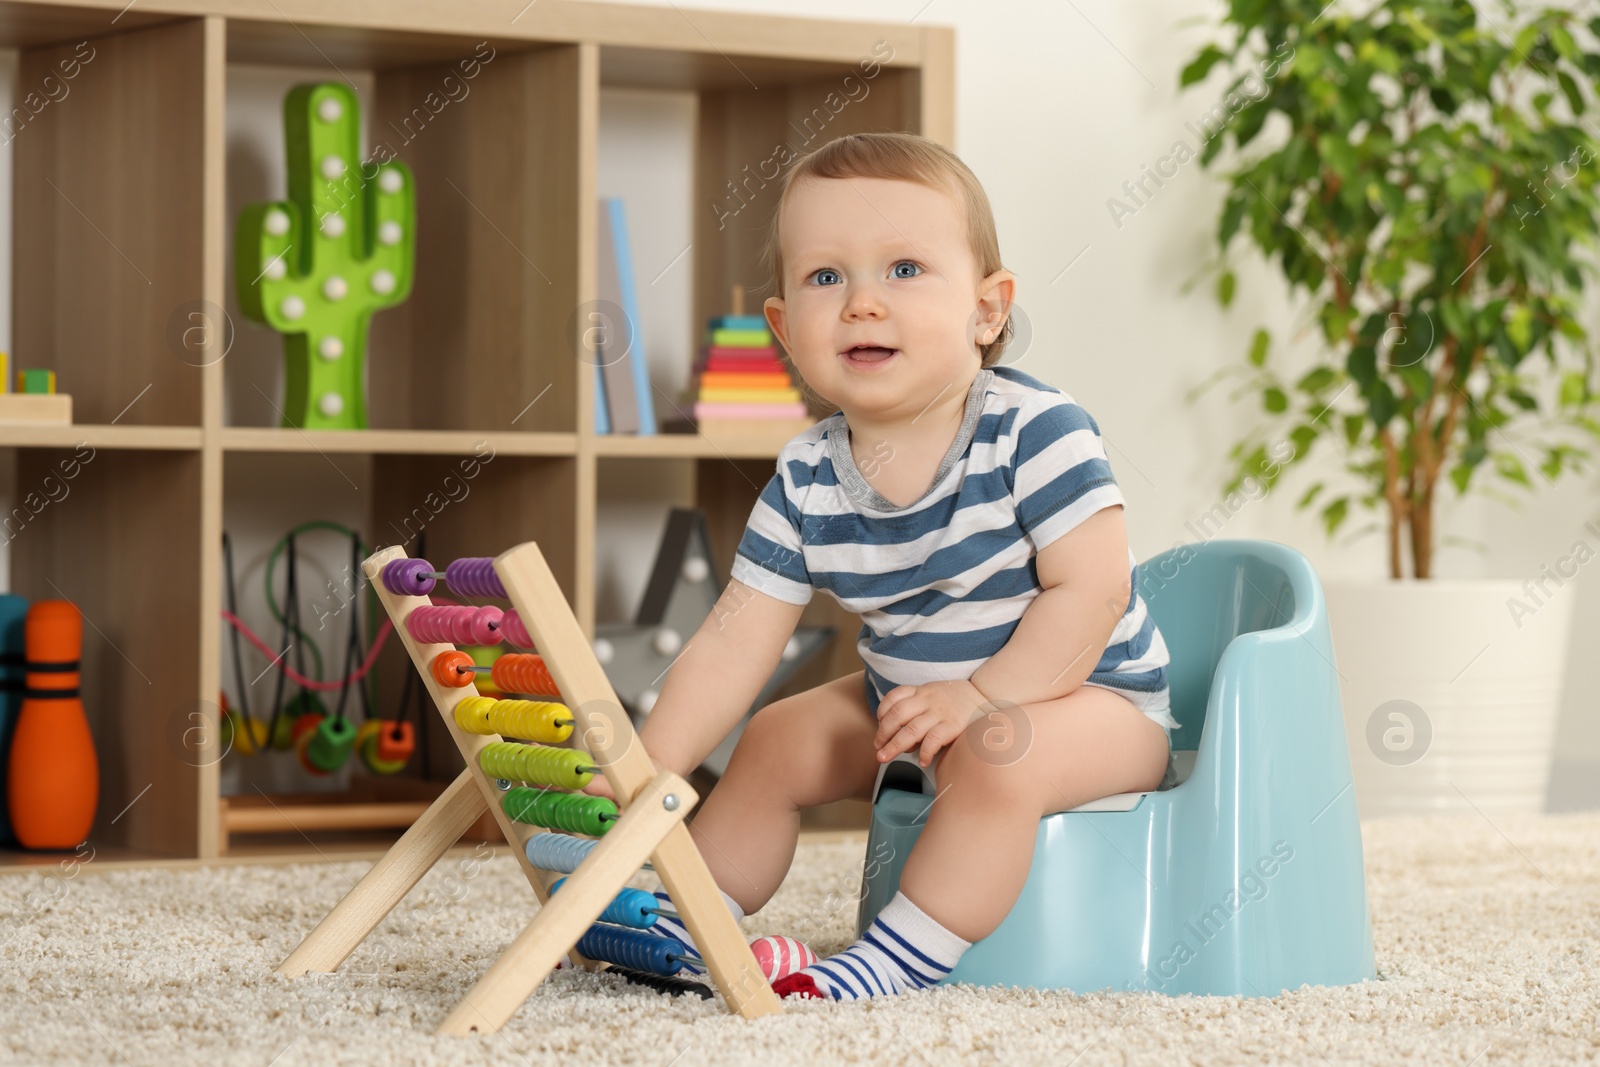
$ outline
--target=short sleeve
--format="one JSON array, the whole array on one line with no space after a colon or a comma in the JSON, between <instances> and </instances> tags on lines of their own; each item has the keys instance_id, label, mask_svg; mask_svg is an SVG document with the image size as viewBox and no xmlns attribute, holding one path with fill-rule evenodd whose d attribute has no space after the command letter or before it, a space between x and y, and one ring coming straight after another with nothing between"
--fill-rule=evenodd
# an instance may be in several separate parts
<instances>
[{"instance_id":1,"label":"short sleeve","mask_svg":"<svg viewBox=\"0 0 1600 1067\"><path fill-rule=\"evenodd\" d=\"M1040 551L1105 507L1126 503L1115 481L1097 423L1085 409L1068 398L1051 393L1052 403L1020 410L1014 434L1014 449L1011 463L1012 497L1019 525Z\"/></svg>"},{"instance_id":2,"label":"short sleeve","mask_svg":"<svg viewBox=\"0 0 1600 1067\"><path fill-rule=\"evenodd\" d=\"M787 603L803 605L809 602L815 592L803 554L799 511L784 473L785 458L780 454L777 471L763 489L752 511L731 566L731 577L750 587Z\"/></svg>"}]
</instances>

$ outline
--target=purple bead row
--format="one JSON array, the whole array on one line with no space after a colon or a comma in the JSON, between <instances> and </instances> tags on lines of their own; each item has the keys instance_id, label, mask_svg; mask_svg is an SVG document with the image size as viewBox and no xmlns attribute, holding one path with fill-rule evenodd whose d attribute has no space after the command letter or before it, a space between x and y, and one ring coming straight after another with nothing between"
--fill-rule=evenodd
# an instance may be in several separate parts
<instances>
[{"instance_id":1,"label":"purple bead row","mask_svg":"<svg viewBox=\"0 0 1600 1067\"><path fill-rule=\"evenodd\" d=\"M444 573L447 584L454 591L464 596L505 598L506 594L503 584L493 569L493 560L488 557L467 557L450 562ZM427 560L420 558L405 558L392 561L384 567L382 575L385 586L392 593L399 595L421 596L430 594L435 585L437 572Z\"/></svg>"},{"instance_id":2,"label":"purple bead row","mask_svg":"<svg viewBox=\"0 0 1600 1067\"><path fill-rule=\"evenodd\" d=\"M386 589L397 595L424 596L431 592L435 584L433 567L427 560L419 558L403 558L389 562L383 569L382 576Z\"/></svg>"},{"instance_id":3,"label":"purple bead row","mask_svg":"<svg viewBox=\"0 0 1600 1067\"><path fill-rule=\"evenodd\" d=\"M493 569L493 560L488 557L470 557L454 560L447 566L445 573L447 583L453 591L467 596L506 598L506 593L503 584Z\"/></svg>"}]
</instances>

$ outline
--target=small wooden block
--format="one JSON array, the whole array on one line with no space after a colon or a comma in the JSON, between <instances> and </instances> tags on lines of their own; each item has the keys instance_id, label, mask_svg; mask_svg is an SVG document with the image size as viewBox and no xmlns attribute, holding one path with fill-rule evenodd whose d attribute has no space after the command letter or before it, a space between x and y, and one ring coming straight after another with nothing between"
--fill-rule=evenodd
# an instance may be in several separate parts
<instances>
[{"instance_id":1,"label":"small wooden block","mask_svg":"<svg viewBox=\"0 0 1600 1067\"><path fill-rule=\"evenodd\" d=\"M702 419L693 428L714 444L779 448L820 421L815 419L751 420Z\"/></svg>"},{"instance_id":2,"label":"small wooden block","mask_svg":"<svg viewBox=\"0 0 1600 1067\"><path fill-rule=\"evenodd\" d=\"M70 394L4 393L0 395L0 424L72 424L72 404Z\"/></svg>"},{"instance_id":3,"label":"small wooden block","mask_svg":"<svg viewBox=\"0 0 1600 1067\"><path fill-rule=\"evenodd\" d=\"M56 391L55 371L47 369L26 369L18 371L18 392L23 394L38 395L53 395Z\"/></svg>"}]
</instances>

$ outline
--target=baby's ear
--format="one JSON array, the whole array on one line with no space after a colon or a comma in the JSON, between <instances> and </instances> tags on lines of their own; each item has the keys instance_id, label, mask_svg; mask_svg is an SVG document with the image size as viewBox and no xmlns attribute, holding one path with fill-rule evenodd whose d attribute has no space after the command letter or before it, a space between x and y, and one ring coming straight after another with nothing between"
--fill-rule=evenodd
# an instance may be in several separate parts
<instances>
[{"instance_id":1,"label":"baby's ear","mask_svg":"<svg viewBox=\"0 0 1600 1067\"><path fill-rule=\"evenodd\" d=\"M783 299L779 297L768 297L763 304L763 312L767 318L768 326L786 350L789 349L786 333L785 307Z\"/></svg>"},{"instance_id":2,"label":"baby's ear","mask_svg":"<svg viewBox=\"0 0 1600 1067\"><path fill-rule=\"evenodd\" d=\"M991 274L980 282L973 314L969 324L973 342L981 348L997 343L1004 334L1004 328L1013 308L1016 285L1015 275L1011 271L1002 269Z\"/></svg>"}]
</instances>

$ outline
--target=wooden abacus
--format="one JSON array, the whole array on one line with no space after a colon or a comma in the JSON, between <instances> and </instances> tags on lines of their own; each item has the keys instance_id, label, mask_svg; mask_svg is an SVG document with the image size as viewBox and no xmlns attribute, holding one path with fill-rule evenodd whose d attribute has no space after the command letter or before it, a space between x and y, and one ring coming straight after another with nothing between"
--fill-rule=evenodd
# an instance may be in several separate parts
<instances>
[{"instance_id":1,"label":"wooden abacus","mask_svg":"<svg viewBox=\"0 0 1600 1067\"><path fill-rule=\"evenodd\" d=\"M377 552L361 564L468 765L463 772L277 969L288 977L335 970L487 808L493 813L541 904L539 912L445 1019L436 1033L457 1035L498 1030L565 956L591 970L605 965L580 955L575 947L647 858L666 887L728 1008L749 1019L782 1010L683 822L699 797L682 777L670 771L656 772L535 542L526 542L493 559L457 560L442 575L396 546ZM569 714L574 736L609 784L621 807L614 821L605 822L597 843L571 837L581 856L557 894L550 893L555 874L532 864L527 843L547 830L511 818L502 799L509 796L479 762L482 751L503 740L487 728L519 710L539 717L535 702L491 701L479 695L470 674L446 686L433 665L456 648L445 637L456 635L477 644L485 636L536 649ZM515 610L435 607L427 594L438 576L464 595L506 597Z\"/></svg>"}]
</instances>

